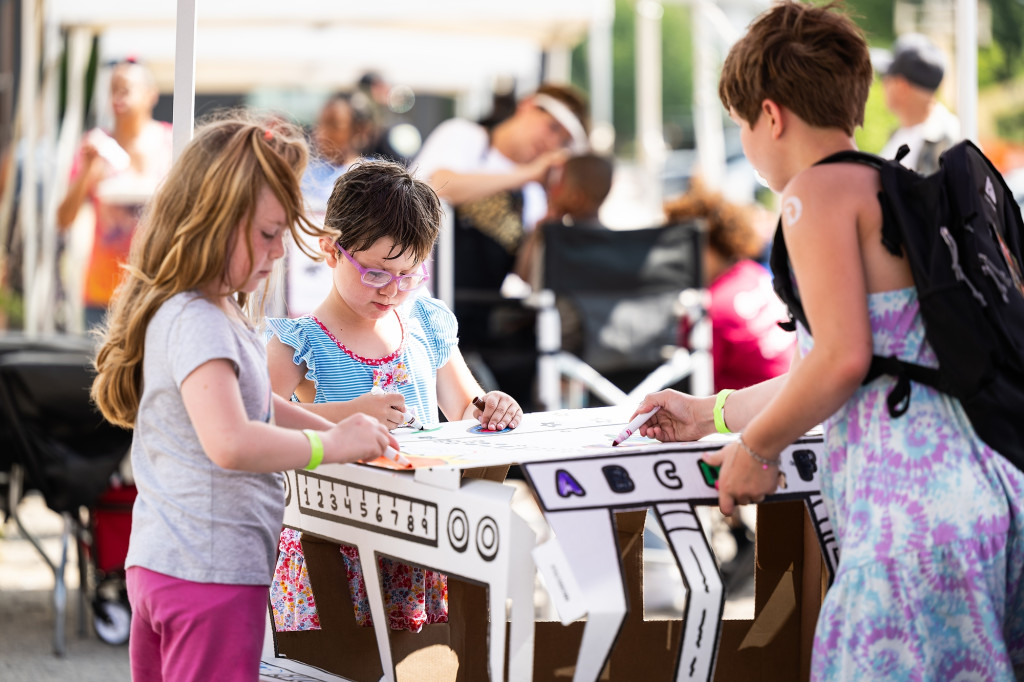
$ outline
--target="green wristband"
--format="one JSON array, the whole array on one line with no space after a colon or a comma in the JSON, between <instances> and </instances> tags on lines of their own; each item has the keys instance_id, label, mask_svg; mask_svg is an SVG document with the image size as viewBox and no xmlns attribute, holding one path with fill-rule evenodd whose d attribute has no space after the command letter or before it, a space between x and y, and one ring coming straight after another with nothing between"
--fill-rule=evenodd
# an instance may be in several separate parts
<instances>
[{"instance_id":1,"label":"green wristband","mask_svg":"<svg viewBox=\"0 0 1024 682\"><path fill-rule=\"evenodd\" d=\"M303 432L310 444L311 448L311 453L309 463L303 468L306 470L314 470L322 463L324 455L323 445L320 437L318 433L311 429L304 429Z\"/></svg>"},{"instance_id":2,"label":"green wristband","mask_svg":"<svg viewBox=\"0 0 1024 682\"><path fill-rule=\"evenodd\" d=\"M728 428L725 422L724 413L724 406L726 399L734 390L732 389L724 389L717 394L713 410L714 423L718 433L723 434L728 434L732 433Z\"/></svg>"}]
</instances>

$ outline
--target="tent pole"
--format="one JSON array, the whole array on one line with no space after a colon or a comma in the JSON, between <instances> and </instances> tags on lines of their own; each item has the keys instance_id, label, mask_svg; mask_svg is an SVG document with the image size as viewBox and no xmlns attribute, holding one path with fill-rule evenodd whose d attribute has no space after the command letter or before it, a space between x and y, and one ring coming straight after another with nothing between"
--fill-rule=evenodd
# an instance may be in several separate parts
<instances>
[{"instance_id":1,"label":"tent pole","mask_svg":"<svg viewBox=\"0 0 1024 682\"><path fill-rule=\"evenodd\" d=\"M588 51L591 118L592 127L591 142L596 151L607 154L612 152L615 140L615 131L613 125L613 68L612 49L613 39L612 32L615 8L613 0L602 0L595 12L595 16L589 31Z\"/></svg>"},{"instance_id":2,"label":"tent pole","mask_svg":"<svg viewBox=\"0 0 1024 682\"><path fill-rule=\"evenodd\" d=\"M39 211L37 191L37 170L38 120L36 113L36 104L38 91L39 37L39 19L42 10L37 0L22 0L21 7L21 69L18 93L19 109L24 132L22 140L22 180L20 194L18 224L22 232L23 246L22 271L22 286L24 310L24 328L27 334L36 335L39 330L36 312L31 304L38 261L38 225Z\"/></svg>"},{"instance_id":3,"label":"tent pole","mask_svg":"<svg viewBox=\"0 0 1024 682\"><path fill-rule=\"evenodd\" d=\"M58 240L56 220L57 204L59 197L57 184L50 181L57 169L53 159L56 155L60 64L63 43L57 22L52 18L52 5L41 7L41 18L42 24L40 52L42 69L38 103L40 135L36 148L41 156L43 167L36 169L40 179L39 207L42 211L37 222L39 249L32 289L26 292L26 310L32 310L33 324L37 331L51 335L56 329L57 260Z\"/></svg>"},{"instance_id":4,"label":"tent pole","mask_svg":"<svg viewBox=\"0 0 1024 682\"><path fill-rule=\"evenodd\" d=\"M197 25L196 0L177 0L173 105L172 121L173 127L173 155L176 160L191 139L194 125L195 83L195 41Z\"/></svg>"},{"instance_id":5,"label":"tent pole","mask_svg":"<svg viewBox=\"0 0 1024 682\"><path fill-rule=\"evenodd\" d=\"M694 50L694 94L695 126L698 166L696 170L711 190L721 190L726 173L726 157L722 111L717 94L718 74L721 66L716 62L712 41L715 37L710 12L719 9L706 0L697 0L691 4L691 27Z\"/></svg>"},{"instance_id":6,"label":"tent pole","mask_svg":"<svg viewBox=\"0 0 1024 682\"><path fill-rule=\"evenodd\" d=\"M662 23L663 7L658 0L639 0L636 5L636 67L637 130L636 134L638 158L646 187L644 193L645 209L651 210L655 216L661 214L662 196L662 182L666 153L663 129L662 102Z\"/></svg>"},{"instance_id":7,"label":"tent pole","mask_svg":"<svg viewBox=\"0 0 1024 682\"><path fill-rule=\"evenodd\" d=\"M978 92L977 43L978 30L977 17L977 0L957 0L956 7L955 36L957 72L957 113L961 126L961 133L964 138L977 142L978 134Z\"/></svg>"},{"instance_id":8,"label":"tent pole","mask_svg":"<svg viewBox=\"0 0 1024 682\"><path fill-rule=\"evenodd\" d=\"M55 217L59 200L65 196L69 184L70 170L81 135L85 106L85 76L92 45L92 30L85 27L74 27L69 30L67 45L67 94L64 114L57 137L53 189L46 215ZM88 260L77 255L73 249L74 239L69 231L64 252L70 253L71 257L66 268L58 268L58 276L64 279L64 316L66 331L80 335L85 331L84 326L81 277L83 264Z\"/></svg>"}]
</instances>

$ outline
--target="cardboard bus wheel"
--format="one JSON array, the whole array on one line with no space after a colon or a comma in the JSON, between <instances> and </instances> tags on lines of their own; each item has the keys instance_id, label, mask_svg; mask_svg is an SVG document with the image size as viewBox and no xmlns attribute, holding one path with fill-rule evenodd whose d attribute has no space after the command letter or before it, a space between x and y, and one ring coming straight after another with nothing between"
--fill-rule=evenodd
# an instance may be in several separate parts
<instances>
[{"instance_id":1,"label":"cardboard bus wheel","mask_svg":"<svg viewBox=\"0 0 1024 682\"><path fill-rule=\"evenodd\" d=\"M116 646L125 644L129 638L131 623L131 613L128 605L115 601L103 601L96 604L93 622L96 633L100 640L108 644Z\"/></svg>"}]
</instances>

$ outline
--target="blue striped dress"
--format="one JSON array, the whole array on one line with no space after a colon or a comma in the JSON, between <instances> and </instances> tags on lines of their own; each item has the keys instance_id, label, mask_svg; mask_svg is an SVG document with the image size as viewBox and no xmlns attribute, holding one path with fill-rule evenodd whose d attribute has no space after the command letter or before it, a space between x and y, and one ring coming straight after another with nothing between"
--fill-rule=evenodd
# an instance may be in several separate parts
<instances>
[{"instance_id":1,"label":"blue striped dress","mask_svg":"<svg viewBox=\"0 0 1024 682\"><path fill-rule=\"evenodd\" d=\"M405 399L406 409L414 413L428 427L439 422L436 388L437 370L447 362L458 343L456 318L444 302L423 295L410 298L397 310L404 334L401 347L383 358L362 358L351 352L313 316L267 319L267 339L275 335L294 350L293 361L307 369L305 377L315 384L315 403L347 401L367 393L376 386L386 392L401 392ZM390 628L419 631L426 623L447 622L447 580L442 574L381 557L379 561L386 610ZM319 629L319 621L297 531L285 529L282 534L277 569L270 589L277 630ZM354 546L342 545L341 551L346 565L356 622L364 626L373 625L357 550Z\"/></svg>"},{"instance_id":2,"label":"blue striped dress","mask_svg":"<svg viewBox=\"0 0 1024 682\"><path fill-rule=\"evenodd\" d=\"M413 411L427 427L439 423L436 390L436 371L447 362L458 342L456 317L442 301L426 296L417 296L406 301L397 311L403 328L402 347L384 358L368 359L355 355L334 338L312 315L294 319L267 318L268 335L276 335L283 343L295 349L293 360L296 365L305 365L307 369L305 377L314 382L316 389L314 402L319 403L351 400L369 392L376 385L386 392L401 392L404 396L407 410Z\"/></svg>"}]
</instances>

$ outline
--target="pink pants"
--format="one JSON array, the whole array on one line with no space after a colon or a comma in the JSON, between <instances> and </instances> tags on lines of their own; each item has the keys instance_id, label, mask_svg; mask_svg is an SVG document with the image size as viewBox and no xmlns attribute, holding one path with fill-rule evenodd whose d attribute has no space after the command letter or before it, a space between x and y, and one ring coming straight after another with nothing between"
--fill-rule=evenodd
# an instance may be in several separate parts
<instances>
[{"instance_id":1,"label":"pink pants","mask_svg":"<svg viewBox=\"0 0 1024 682\"><path fill-rule=\"evenodd\" d=\"M128 596L133 611L129 647L132 682L256 682L259 678L259 667L268 614L268 585L230 585L192 582L171 577L138 566L127 569Z\"/></svg>"}]
</instances>

